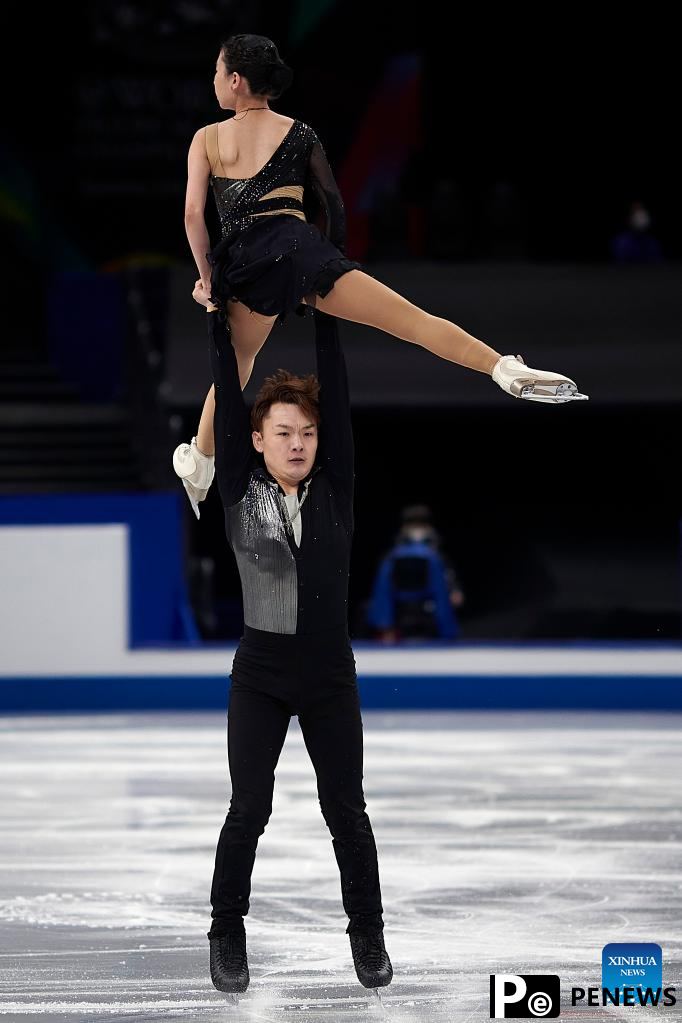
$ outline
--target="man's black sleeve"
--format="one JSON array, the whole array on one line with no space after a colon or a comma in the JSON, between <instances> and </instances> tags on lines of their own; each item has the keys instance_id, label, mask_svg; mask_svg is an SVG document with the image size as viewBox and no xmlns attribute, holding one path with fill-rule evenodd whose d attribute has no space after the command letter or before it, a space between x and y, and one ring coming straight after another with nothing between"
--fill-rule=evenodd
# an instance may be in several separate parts
<instances>
[{"instance_id":1,"label":"man's black sleeve","mask_svg":"<svg viewBox=\"0 0 682 1023\"><path fill-rule=\"evenodd\" d=\"M349 391L346 364L339 337L337 318L314 307L313 314L315 325L317 368L317 376L320 383L319 401L320 413L320 423L317 459L348 511L351 524L354 487L354 448Z\"/></svg>"},{"instance_id":2,"label":"man's black sleeve","mask_svg":"<svg viewBox=\"0 0 682 1023\"><path fill-rule=\"evenodd\" d=\"M220 312L211 312L206 314L208 330L210 361L215 388L215 407L214 422L216 479L223 504L225 508L238 503L244 496L255 460L251 437L250 418L240 384L236 354L232 344L229 323Z\"/></svg>"}]
</instances>

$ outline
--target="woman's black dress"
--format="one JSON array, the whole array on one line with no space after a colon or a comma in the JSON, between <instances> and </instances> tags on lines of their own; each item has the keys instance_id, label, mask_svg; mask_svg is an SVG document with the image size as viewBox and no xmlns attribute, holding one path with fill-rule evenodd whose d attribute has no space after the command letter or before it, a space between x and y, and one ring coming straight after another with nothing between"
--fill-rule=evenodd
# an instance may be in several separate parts
<instances>
[{"instance_id":1,"label":"woman's black dress","mask_svg":"<svg viewBox=\"0 0 682 1023\"><path fill-rule=\"evenodd\" d=\"M313 129L296 118L283 141L265 166L253 177L244 179L210 176L222 228L222 240L206 255L211 267L211 299L226 316L228 298L236 298L253 310L265 315L279 315L282 320L292 311L303 316L310 307L302 303L302 298L312 293L325 296L339 277L353 268L365 270L362 264L345 256L345 214L343 202L322 146ZM305 213L302 200L289 194L261 199L275 188L303 185L303 196L315 196L325 220L322 228L290 213L275 212L260 216L255 214L262 211L297 210ZM209 158L217 152L217 143L213 137L206 144Z\"/></svg>"}]
</instances>

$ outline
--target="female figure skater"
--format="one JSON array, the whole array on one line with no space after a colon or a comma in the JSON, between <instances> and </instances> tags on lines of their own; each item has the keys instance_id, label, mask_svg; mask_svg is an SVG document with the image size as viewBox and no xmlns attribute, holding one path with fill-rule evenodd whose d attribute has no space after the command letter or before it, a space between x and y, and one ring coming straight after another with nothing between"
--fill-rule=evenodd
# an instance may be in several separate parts
<instances>
[{"instance_id":1,"label":"female figure skater","mask_svg":"<svg viewBox=\"0 0 682 1023\"><path fill-rule=\"evenodd\" d=\"M242 388L247 384L256 356L278 318L284 320L291 311L304 316L309 305L335 316L376 327L396 337L420 345L447 360L490 375L496 383L514 397L554 403L588 398L578 392L575 382L562 374L527 367L520 356L502 355L452 322L424 311L367 273L360 263L345 257L345 207L322 146L314 130L304 122L277 114L267 103L279 97L291 82L292 72L280 58L276 46L266 36L233 35L222 43L216 62L214 88L220 108L235 111L233 118L204 127L196 133L189 148L185 222L187 235L203 286L200 295L208 295L230 321ZM214 393L212 386L207 394L197 436L177 449L173 462L197 514L212 479ZM222 239L211 251L203 212L210 181L222 225ZM313 224L306 220L303 197L318 201Z\"/></svg>"}]
</instances>

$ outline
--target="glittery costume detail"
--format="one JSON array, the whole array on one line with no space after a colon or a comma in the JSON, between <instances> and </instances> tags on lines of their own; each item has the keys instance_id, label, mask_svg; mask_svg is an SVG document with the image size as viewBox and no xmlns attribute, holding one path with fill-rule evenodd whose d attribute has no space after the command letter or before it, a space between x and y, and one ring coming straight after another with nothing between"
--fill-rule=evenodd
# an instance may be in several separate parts
<instances>
[{"instance_id":1,"label":"glittery costume detail","mask_svg":"<svg viewBox=\"0 0 682 1023\"><path fill-rule=\"evenodd\" d=\"M288 510L278 484L260 473L254 473L243 499L238 504L228 508L226 516L229 539L235 555L242 585L245 624L266 631L282 633L296 633L298 603L296 561L289 543L294 541ZM310 480L305 483L300 504L306 501Z\"/></svg>"},{"instance_id":2,"label":"glittery costume detail","mask_svg":"<svg viewBox=\"0 0 682 1023\"><path fill-rule=\"evenodd\" d=\"M212 186L224 236L234 231L246 228L265 211L291 211L305 220L302 201L304 188L311 187L325 211L327 222L326 234L340 252L345 253L345 213L343 203L323 148L314 130L298 119L294 119L289 131L272 156L256 175L249 178L235 179L214 175L215 155L221 164L217 142L217 123L215 140L207 127L205 137L208 157L212 169L209 180ZM281 189L288 189L283 195Z\"/></svg>"},{"instance_id":3,"label":"glittery costume detail","mask_svg":"<svg viewBox=\"0 0 682 1023\"><path fill-rule=\"evenodd\" d=\"M207 154L211 168L210 179L222 228L222 239L206 256L211 268L211 298L226 319L228 299L236 299L262 315L278 315L283 320L293 310L299 315L312 313L316 295L326 296L340 276L352 269L365 269L360 262L348 259L345 253L346 218L343 201L323 148L314 130L296 118L285 137L271 157L255 176L236 180L214 174L214 169L224 170L217 145L217 125L208 127L205 132ZM312 196L315 208L312 223L305 218L304 196Z\"/></svg>"}]
</instances>

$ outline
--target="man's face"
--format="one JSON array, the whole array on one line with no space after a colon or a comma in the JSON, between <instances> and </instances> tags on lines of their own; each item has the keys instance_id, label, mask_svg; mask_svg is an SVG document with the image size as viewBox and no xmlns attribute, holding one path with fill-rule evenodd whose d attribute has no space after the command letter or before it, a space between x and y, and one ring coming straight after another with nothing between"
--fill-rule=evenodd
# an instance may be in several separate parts
<instances>
[{"instance_id":1,"label":"man's face","mask_svg":"<svg viewBox=\"0 0 682 1023\"><path fill-rule=\"evenodd\" d=\"M263 453L266 466L270 473L278 480L283 479L292 484L296 484L306 477L312 468L316 454L318 443L318 431L315 422L297 405L286 403L276 403L271 406L268 415L263 419L262 432L253 431L252 436L254 446L256 450Z\"/></svg>"}]
</instances>

